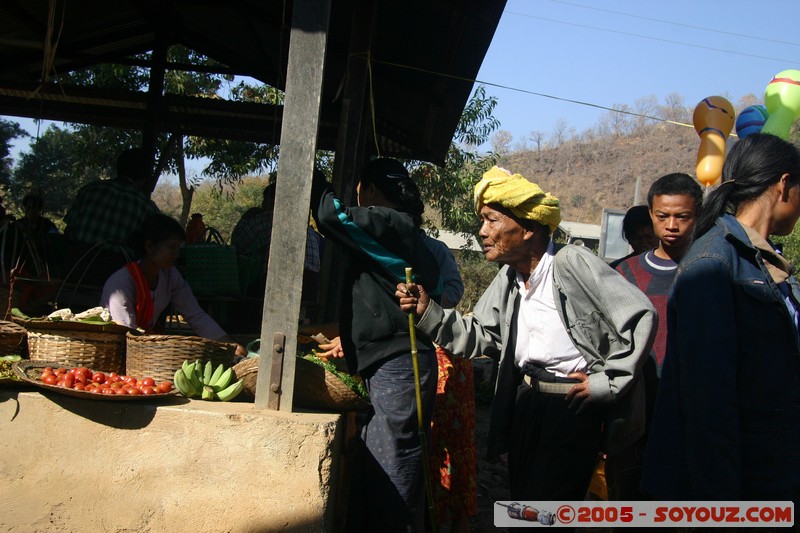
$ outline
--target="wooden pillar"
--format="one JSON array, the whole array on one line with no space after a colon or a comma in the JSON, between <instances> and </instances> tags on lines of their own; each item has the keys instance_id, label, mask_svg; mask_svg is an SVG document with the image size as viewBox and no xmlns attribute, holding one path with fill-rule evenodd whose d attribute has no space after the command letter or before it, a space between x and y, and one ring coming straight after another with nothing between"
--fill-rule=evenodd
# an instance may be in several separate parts
<instances>
[{"instance_id":1,"label":"wooden pillar","mask_svg":"<svg viewBox=\"0 0 800 533\"><path fill-rule=\"evenodd\" d=\"M152 54L148 92L145 129L142 133L142 148L148 155L152 163L155 158L157 136L160 129L160 119L163 112L163 98L167 48L167 42L163 32L158 32L157 42ZM151 165L151 173L145 185L145 193L149 195L154 190L158 177L154 169L155 165Z\"/></svg>"},{"instance_id":2,"label":"wooden pillar","mask_svg":"<svg viewBox=\"0 0 800 533\"><path fill-rule=\"evenodd\" d=\"M352 15L351 39L349 44L350 54L348 61L346 81L342 103L334 166L333 184L338 196L346 203L352 204L356 201L355 188L358 173L365 160L365 145L367 137L368 101L366 97L368 89L368 68L366 53L371 47L372 36L371 31L375 14L375 0L361 0L354 9ZM321 303L316 320L323 323L333 322L338 319L337 312L340 283L342 278L342 265L334 243L326 243L322 259L319 296Z\"/></svg>"},{"instance_id":3,"label":"wooden pillar","mask_svg":"<svg viewBox=\"0 0 800 533\"><path fill-rule=\"evenodd\" d=\"M330 11L330 0L294 0L292 7L292 20L280 149L276 186L276 197L261 330L261 353L256 391L255 407L291 411L294 388L296 342L300 310L303 269L312 177L314 167L322 89L323 75Z\"/></svg>"}]
</instances>

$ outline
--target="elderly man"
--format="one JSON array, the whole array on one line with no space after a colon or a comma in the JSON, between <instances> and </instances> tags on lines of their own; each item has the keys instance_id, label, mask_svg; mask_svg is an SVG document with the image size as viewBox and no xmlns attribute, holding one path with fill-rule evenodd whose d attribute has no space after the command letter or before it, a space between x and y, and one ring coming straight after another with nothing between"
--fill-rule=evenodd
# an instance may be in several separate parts
<instances>
[{"instance_id":1,"label":"elderly man","mask_svg":"<svg viewBox=\"0 0 800 533\"><path fill-rule=\"evenodd\" d=\"M396 295L403 311L416 313L418 329L452 353L472 357L487 354L500 360L489 437L489 457L507 458L513 500L583 500L603 441L607 452L620 449L634 442L644 431L644 407L639 372L651 348L657 317L647 297L584 247L554 244L550 237L560 221L559 200L522 176L494 167L485 174L474 190L476 209L482 222L480 233L486 259L505 264L468 317L442 308L430 299L422 285L398 283Z\"/></svg>"}]
</instances>

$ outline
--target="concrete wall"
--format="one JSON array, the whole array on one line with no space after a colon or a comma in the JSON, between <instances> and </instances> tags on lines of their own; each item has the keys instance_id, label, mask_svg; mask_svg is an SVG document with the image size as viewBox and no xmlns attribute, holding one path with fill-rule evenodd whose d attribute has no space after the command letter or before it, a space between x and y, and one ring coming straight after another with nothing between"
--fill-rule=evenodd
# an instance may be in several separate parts
<instances>
[{"instance_id":1,"label":"concrete wall","mask_svg":"<svg viewBox=\"0 0 800 533\"><path fill-rule=\"evenodd\" d=\"M191 532L322 531L331 529L337 461L341 437L341 415L284 413L254 410L253 404L238 402L226 403L174 398L157 401L106 401L75 398L57 394L0 389L0 531L150 531Z\"/></svg>"}]
</instances>

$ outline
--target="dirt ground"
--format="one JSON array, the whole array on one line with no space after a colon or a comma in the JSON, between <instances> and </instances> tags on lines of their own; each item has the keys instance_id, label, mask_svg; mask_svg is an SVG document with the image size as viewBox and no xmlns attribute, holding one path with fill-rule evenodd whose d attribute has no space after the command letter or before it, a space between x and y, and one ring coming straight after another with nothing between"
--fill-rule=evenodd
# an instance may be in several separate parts
<instances>
[{"instance_id":1,"label":"dirt ground","mask_svg":"<svg viewBox=\"0 0 800 533\"><path fill-rule=\"evenodd\" d=\"M487 436L489 424L490 406L488 400L483 400L479 397L476 401L476 422L478 465L478 479L477 494L478 514L471 519L472 531L477 533L487 531L503 531L507 528L494 528L494 509L496 501L505 501L509 500L507 468L501 464L492 464L485 459L486 453Z\"/></svg>"}]
</instances>

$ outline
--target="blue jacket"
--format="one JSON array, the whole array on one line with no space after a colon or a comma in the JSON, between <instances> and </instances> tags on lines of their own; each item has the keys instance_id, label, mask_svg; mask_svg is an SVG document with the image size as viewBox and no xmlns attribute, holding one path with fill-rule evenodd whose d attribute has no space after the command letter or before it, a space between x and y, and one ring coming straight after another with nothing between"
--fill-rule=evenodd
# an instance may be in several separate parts
<instances>
[{"instance_id":1,"label":"blue jacket","mask_svg":"<svg viewBox=\"0 0 800 533\"><path fill-rule=\"evenodd\" d=\"M765 267L761 252L752 245L743 228L731 214L722 216L711 230L696 241L681 262L669 301L667 351L646 451L642 487L658 500L797 500L800 495L800 356L796 328L779 289ZM795 301L800 303L800 292L793 276L787 282Z\"/></svg>"}]
</instances>

